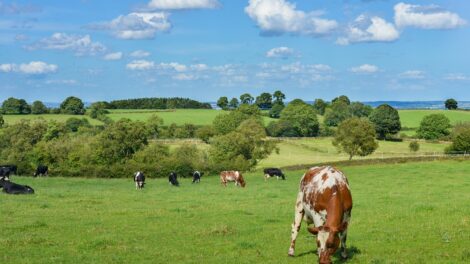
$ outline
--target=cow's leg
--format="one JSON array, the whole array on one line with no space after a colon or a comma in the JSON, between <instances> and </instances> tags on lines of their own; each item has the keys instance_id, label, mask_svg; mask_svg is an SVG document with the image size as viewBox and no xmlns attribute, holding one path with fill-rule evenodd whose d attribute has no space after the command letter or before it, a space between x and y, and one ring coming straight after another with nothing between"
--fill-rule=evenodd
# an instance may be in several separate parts
<instances>
[{"instance_id":1,"label":"cow's leg","mask_svg":"<svg viewBox=\"0 0 470 264\"><path fill-rule=\"evenodd\" d=\"M136 191L139 187L138 182L135 182L136 187Z\"/></svg>"},{"instance_id":2,"label":"cow's leg","mask_svg":"<svg viewBox=\"0 0 470 264\"><path fill-rule=\"evenodd\" d=\"M344 259L348 258L347 250L346 246L347 234L347 229L339 233L340 240L341 244L341 257Z\"/></svg>"},{"instance_id":3,"label":"cow's leg","mask_svg":"<svg viewBox=\"0 0 470 264\"><path fill-rule=\"evenodd\" d=\"M292 225L291 238L291 242L290 247L288 253L289 256L294 256L295 246L296 239L301 226L301 222L303 218L305 212L304 211L302 204L303 193L299 191L296 202L295 209L294 221Z\"/></svg>"}]
</instances>

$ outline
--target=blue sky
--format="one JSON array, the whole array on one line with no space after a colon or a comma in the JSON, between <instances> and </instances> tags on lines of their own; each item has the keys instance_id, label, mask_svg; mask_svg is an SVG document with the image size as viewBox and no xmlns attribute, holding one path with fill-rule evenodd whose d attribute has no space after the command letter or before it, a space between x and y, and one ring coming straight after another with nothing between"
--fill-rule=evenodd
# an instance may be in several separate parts
<instances>
[{"instance_id":1,"label":"blue sky","mask_svg":"<svg viewBox=\"0 0 470 264\"><path fill-rule=\"evenodd\" d=\"M284 91L289 99L300 98L307 100L318 98L330 99L344 93L354 100L366 101L377 100L441 100L449 97L470 101L470 2L458 0L436 1L346 0L140 0L134 1L79 0L0 1L0 101L12 96L32 101L38 99L49 102L59 102L69 95L75 95L89 101L144 97L188 97L203 101L213 101L222 96L236 97L245 92L257 95L263 92Z\"/></svg>"}]
</instances>

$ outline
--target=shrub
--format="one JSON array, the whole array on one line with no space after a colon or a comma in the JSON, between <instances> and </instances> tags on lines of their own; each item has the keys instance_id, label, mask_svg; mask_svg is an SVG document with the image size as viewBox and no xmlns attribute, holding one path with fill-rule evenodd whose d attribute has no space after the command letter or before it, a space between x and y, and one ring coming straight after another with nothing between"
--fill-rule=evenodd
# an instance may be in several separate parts
<instances>
[{"instance_id":1,"label":"shrub","mask_svg":"<svg viewBox=\"0 0 470 264\"><path fill-rule=\"evenodd\" d=\"M195 135L196 133L196 137L200 139L206 143L209 143L210 138L212 138L216 133L216 132L213 126L209 125L208 126L204 126L197 129Z\"/></svg>"},{"instance_id":2,"label":"shrub","mask_svg":"<svg viewBox=\"0 0 470 264\"><path fill-rule=\"evenodd\" d=\"M450 152L459 152L470 153L470 122L466 122L468 123L461 123L456 125L452 134L452 143L450 147L445 151Z\"/></svg>"},{"instance_id":3,"label":"shrub","mask_svg":"<svg viewBox=\"0 0 470 264\"><path fill-rule=\"evenodd\" d=\"M451 128L450 120L443 114L433 114L424 116L417 131L418 138L423 138L427 140L437 140L450 134L449 128Z\"/></svg>"},{"instance_id":4,"label":"shrub","mask_svg":"<svg viewBox=\"0 0 470 264\"><path fill-rule=\"evenodd\" d=\"M411 141L409 144L409 148L410 152L417 152L419 150L420 146L418 142L416 141Z\"/></svg>"},{"instance_id":5,"label":"shrub","mask_svg":"<svg viewBox=\"0 0 470 264\"><path fill-rule=\"evenodd\" d=\"M91 126L87 118L81 118L71 117L66 120L65 125L66 129L67 129L72 132L77 132L80 127L89 127Z\"/></svg>"}]
</instances>

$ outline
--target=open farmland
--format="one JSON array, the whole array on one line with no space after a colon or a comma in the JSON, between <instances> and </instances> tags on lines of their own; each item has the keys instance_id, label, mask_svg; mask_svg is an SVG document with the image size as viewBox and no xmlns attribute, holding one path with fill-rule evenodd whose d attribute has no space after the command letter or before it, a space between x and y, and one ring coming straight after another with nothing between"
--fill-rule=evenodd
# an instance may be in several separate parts
<instances>
[{"instance_id":1,"label":"open farmland","mask_svg":"<svg viewBox=\"0 0 470 264\"><path fill-rule=\"evenodd\" d=\"M414 135L416 131L420 125L420 123L424 116L432 114L443 114L448 117L452 125L454 125L459 122L470 122L470 111L465 111L455 110L451 111L447 110L399 110L400 119L402 127L408 129L403 131L406 134L410 136Z\"/></svg>"},{"instance_id":2,"label":"open farmland","mask_svg":"<svg viewBox=\"0 0 470 264\"><path fill-rule=\"evenodd\" d=\"M298 184L303 171L287 172L287 181L271 180L265 183L261 172L246 174L247 186L244 190L231 185L225 189L218 183L218 177L203 177L202 182L196 185L190 184L190 179L181 179L181 188L170 187L166 180L149 180L144 191L136 191L131 179L105 179L26 178L14 177L15 181L33 186L37 194L30 196L10 196L1 194L0 221L2 227L0 259L2 263L229 263L314 263L316 259L314 238L306 231L303 223L297 242L296 258L287 258L287 252L290 241L290 229ZM470 162L448 161L365 166L341 167L349 179L354 201L354 205L348 237L351 258L348 263L468 263L470 259L470 177ZM339 260L337 254L333 261Z\"/></svg>"},{"instance_id":3,"label":"open farmland","mask_svg":"<svg viewBox=\"0 0 470 264\"><path fill-rule=\"evenodd\" d=\"M82 115L77 115L55 114L47 114L35 115L29 114L31 115L3 115L3 117L5 121L5 123L9 124L13 124L18 122L23 119L30 120L35 120L41 118L48 121L53 120L60 122L64 122L68 119L72 117L77 118L85 118L93 125L97 125L102 124L102 122L98 120L90 118L90 117L86 115L80 116Z\"/></svg>"}]
</instances>

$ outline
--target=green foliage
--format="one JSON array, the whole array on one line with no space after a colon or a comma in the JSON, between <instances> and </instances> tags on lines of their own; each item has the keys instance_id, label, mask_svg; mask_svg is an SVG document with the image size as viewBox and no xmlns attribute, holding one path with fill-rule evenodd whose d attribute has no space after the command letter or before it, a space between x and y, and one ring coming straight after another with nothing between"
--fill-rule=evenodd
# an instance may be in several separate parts
<instances>
[{"instance_id":1,"label":"green foliage","mask_svg":"<svg viewBox=\"0 0 470 264\"><path fill-rule=\"evenodd\" d=\"M272 103L282 105L284 106L284 102L282 101L286 98L285 94L278 90L274 92L272 97L274 98L274 102Z\"/></svg>"},{"instance_id":2,"label":"green foliage","mask_svg":"<svg viewBox=\"0 0 470 264\"><path fill-rule=\"evenodd\" d=\"M342 102L348 105L351 103L349 98L345 95L340 95L342 96L337 97L332 100L332 104L338 102Z\"/></svg>"},{"instance_id":3,"label":"green foliage","mask_svg":"<svg viewBox=\"0 0 470 264\"><path fill-rule=\"evenodd\" d=\"M315 99L313 106L313 107L317 112L318 114L323 115L325 114L325 111L328 106L328 103L321 99Z\"/></svg>"},{"instance_id":4,"label":"green foliage","mask_svg":"<svg viewBox=\"0 0 470 264\"><path fill-rule=\"evenodd\" d=\"M107 108L109 104L105 102L96 102L92 104L87 112L89 114L91 118L98 119L103 119L103 117L107 114L109 114L109 112L107 109Z\"/></svg>"},{"instance_id":5,"label":"green foliage","mask_svg":"<svg viewBox=\"0 0 470 264\"><path fill-rule=\"evenodd\" d=\"M249 93L245 93L240 96L240 103L243 104L252 104L254 100L254 99Z\"/></svg>"},{"instance_id":6,"label":"green foliage","mask_svg":"<svg viewBox=\"0 0 470 264\"><path fill-rule=\"evenodd\" d=\"M470 122L466 122L464 123L460 123L455 126L452 135L452 145L445 151L450 152L459 152L470 153Z\"/></svg>"},{"instance_id":7,"label":"green foliage","mask_svg":"<svg viewBox=\"0 0 470 264\"><path fill-rule=\"evenodd\" d=\"M0 128L2 128L5 123L4 119L3 118L2 114L0 114Z\"/></svg>"},{"instance_id":8,"label":"green foliage","mask_svg":"<svg viewBox=\"0 0 470 264\"><path fill-rule=\"evenodd\" d=\"M389 135L393 135L397 133L401 130L401 126L400 119L398 112L396 109L387 104L382 104L372 111L368 119L375 125L376 132L379 139L385 139Z\"/></svg>"},{"instance_id":9,"label":"green foliage","mask_svg":"<svg viewBox=\"0 0 470 264\"><path fill-rule=\"evenodd\" d=\"M229 101L228 103L228 98L225 96L221 97L220 97L217 102L217 106L224 110L226 110L228 107Z\"/></svg>"},{"instance_id":10,"label":"green foliage","mask_svg":"<svg viewBox=\"0 0 470 264\"><path fill-rule=\"evenodd\" d=\"M157 115L156 114L152 114L147 120L146 124L147 130L151 138L156 139L160 137L161 132L161 128L163 124L163 120Z\"/></svg>"},{"instance_id":11,"label":"green foliage","mask_svg":"<svg viewBox=\"0 0 470 264\"><path fill-rule=\"evenodd\" d=\"M427 140L436 140L449 135L450 133L449 129L451 128L450 120L443 114L432 114L424 117L421 122L416 134L419 138L423 138Z\"/></svg>"},{"instance_id":12,"label":"green foliage","mask_svg":"<svg viewBox=\"0 0 470 264\"><path fill-rule=\"evenodd\" d=\"M115 100L108 103L105 108L110 109L211 109L211 105L208 103L203 103L187 98L177 98L141 98L121 100Z\"/></svg>"},{"instance_id":13,"label":"green foliage","mask_svg":"<svg viewBox=\"0 0 470 264\"><path fill-rule=\"evenodd\" d=\"M242 104L239 108L235 110L228 113L224 113L220 114L214 119L213 124L215 131L219 134L226 134L233 131L245 120L251 118L255 118L261 120L261 112L256 105L252 105Z\"/></svg>"},{"instance_id":14,"label":"green foliage","mask_svg":"<svg viewBox=\"0 0 470 264\"><path fill-rule=\"evenodd\" d=\"M72 117L68 119L67 119L65 123L65 128L72 132L77 132L80 127L90 127L90 123L89 123L88 119L84 118L80 118Z\"/></svg>"},{"instance_id":15,"label":"green foliage","mask_svg":"<svg viewBox=\"0 0 470 264\"><path fill-rule=\"evenodd\" d=\"M73 96L70 96L63 101L60 106L61 113L66 114L83 115L85 112L84 104L81 99L78 98Z\"/></svg>"},{"instance_id":16,"label":"green foliage","mask_svg":"<svg viewBox=\"0 0 470 264\"><path fill-rule=\"evenodd\" d=\"M411 141L409 144L409 148L410 152L415 152L419 151L420 146L418 142L415 140L416 141Z\"/></svg>"},{"instance_id":17,"label":"green foliage","mask_svg":"<svg viewBox=\"0 0 470 264\"><path fill-rule=\"evenodd\" d=\"M454 99L450 98L445 101L445 108L449 110L454 110L458 108L458 102Z\"/></svg>"},{"instance_id":18,"label":"green foliage","mask_svg":"<svg viewBox=\"0 0 470 264\"><path fill-rule=\"evenodd\" d=\"M212 137L216 135L216 132L213 126L209 125L207 126L203 126L197 129L196 132L196 137L200 139L206 143L209 143L209 141Z\"/></svg>"},{"instance_id":19,"label":"green foliage","mask_svg":"<svg viewBox=\"0 0 470 264\"><path fill-rule=\"evenodd\" d=\"M296 137L300 136L297 130L290 121L286 120L280 120L278 121L274 121L270 122L266 129L269 136L276 137Z\"/></svg>"},{"instance_id":20,"label":"green foliage","mask_svg":"<svg viewBox=\"0 0 470 264\"><path fill-rule=\"evenodd\" d=\"M47 108L41 101L37 100L35 101L34 101L31 107L31 113L34 114L43 114L48 113L48 109Z\"/></svg>"},{"instance_id":21,"label":"green foliage","mask_svg":"<svg viewBox=\"0 0 470 264\"><path fill-rule=\"evenodd\" d=\"M319 131L319 123L314 109L309 105L302 101L298 101L288 104L282 111L280 117L280 121L287 121L291 123L293 127L297 132L301 136L317 136Z\"/></svg>"},{"instance_id":22,"label":"green foliage","mask_svg":"<svg viewBox=\"0 0 470 264\"><path fill-rule=\"evenodd\" d=\"M270 109L272 106L272 95L269 93L265 92L260 95L256 97L256 99L255 104L258 105L259 108L264 109Z\"/></svg>"},{"instance_id":23,"label":"green foliage","mask_svg":"<svg viewBox=\"0 0 470 264\"><path fill-rule=\"evenodd\" d=\"M276 104L275 102L269 112L269 116L272 118L279 118L280 116L280 114L284 108L284 104L281 104L276 102Z\"/></svg>"},{"instance_id":24,"label":"green foliage","mask_svg":"<svg viewBox=\"0 0 470 264\"><path fill-rule=\"evenodd\" d=\"M24 99L19 99L11 97L2 102L2 112L5 114L30 114L31 112L31 108Z\"/></svg>"},{"instance_id":25,"label":"green foliage","mask_svg":"<svg viewBox=\"0 0 470 264\"><path fill-rule=\"evenodd\" d=\"M364 103L358 102L354 102L350 104L349 109L352 116L361 118L362 117L367 117L372 113L373 109L371 106L363 104Z\"/></svg>"},{"instance_id":26,"label":"green foliage","mask_svg":"<svg viewBox=\"0 0 470 264\"><path fill-rule=\"evenodd\" d=\"M343 121L351 117L352 116L349 107L348 103L347 105L343 100L337 100L329 107L325 110L324 119L324 123L328 126L337 126Z\"/></svg>"},{"instance_id":27,"label":"green foliage","mask_svg":"<svg viewBox=\"0 0 470 264\"><path fill-rule=\"evenodd\" d=\"M237 98L232 98L230 101L228 106L233 109L237 108L239 104L239 102Z\"/></svg>"},{"instance_id":28,"label":"green foliage","mask_svg":"<svg viewBox=\"0 0 470 264\"><path fill-rule=\"evenodd\" d=\"M378 144L375 140L376 133L374 127L368 120L354 117L344 121L340 123L337 130L333 141L333 145L337 147L339 151L343 151L349 155L349 159L351 160L353 156L359 155L360 156L366 156L371 154L378 148Z\"/></svg>"}]
</instances>

